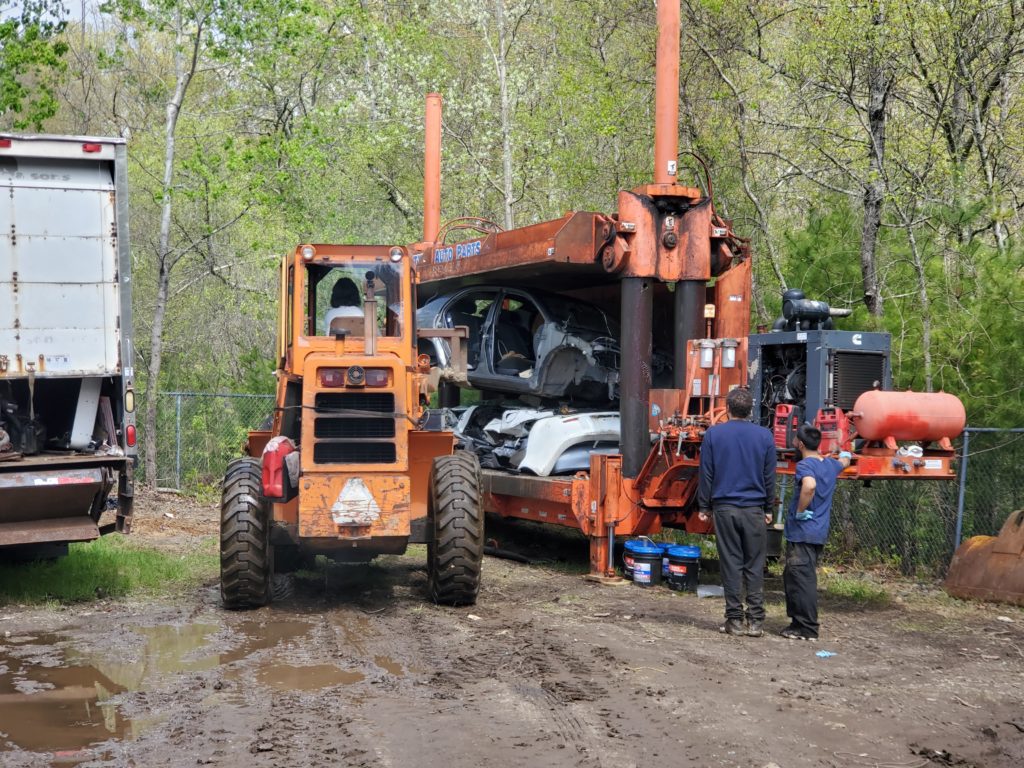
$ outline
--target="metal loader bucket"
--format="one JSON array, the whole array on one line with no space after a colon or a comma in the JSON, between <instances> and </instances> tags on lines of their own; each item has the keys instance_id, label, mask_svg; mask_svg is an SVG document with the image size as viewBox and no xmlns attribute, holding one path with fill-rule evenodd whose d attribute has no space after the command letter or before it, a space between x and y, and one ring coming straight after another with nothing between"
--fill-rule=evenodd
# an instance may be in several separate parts
<instances>
[{"instance_id":1,"label":"metal loader bucket","mask_svg":"<svg viewBox=\"0 0 1024 768\"><path fill-rule=\"evenodd\" d=\"M950 595L961 598L1009 603L1024 606L1024 510L1017 510L1008 517L998 536L976 536L965 541L957 550L952 561L943 587Z\"/></svg>"}]
</instances>

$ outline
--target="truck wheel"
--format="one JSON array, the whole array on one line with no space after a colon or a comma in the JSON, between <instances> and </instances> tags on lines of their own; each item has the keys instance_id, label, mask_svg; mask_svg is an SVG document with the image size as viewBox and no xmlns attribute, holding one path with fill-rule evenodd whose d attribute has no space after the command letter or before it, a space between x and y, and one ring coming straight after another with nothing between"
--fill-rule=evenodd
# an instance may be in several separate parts
<instances>
[{"instance_id":1,"label":"truck wheel","mask_svg":"<svg viewBox=\"0 0 1024 768\"><path fill-rule=\"evenodd\" d=\"M222 492L220 549L221 557L221 595L224 606L229 609L240 609L260 607L270 602L272 591L272 550L269 539L270 525L269 506L261 495L261 467L258 459L246 457L231 462L226 472Z\"/></svg>"},{"instance_id":2,"label":"truck wheel","mask_svg":"<svg viewBox=\"0 0 1024 768\"><path fill-rule=\"evenodd\" d=\"M484 514L481 502L481 479L479 462L475 454L460 451L452 455L434 458L431 478L430 515L433 536L428 548L428 568L430 597L435 603L449 605L470 605L475 604L479 588L484 542Z\"/></svg>"}]
</instances>

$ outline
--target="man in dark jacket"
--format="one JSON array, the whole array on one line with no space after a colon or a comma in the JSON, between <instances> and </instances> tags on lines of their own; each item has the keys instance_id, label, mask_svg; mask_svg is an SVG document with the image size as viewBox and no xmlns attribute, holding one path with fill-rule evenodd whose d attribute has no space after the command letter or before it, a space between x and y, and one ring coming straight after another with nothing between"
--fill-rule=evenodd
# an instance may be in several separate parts
<instances>
[{"instance_id":1,"label":"man in dark jacket","mask_svg":"<svg viewBox=\"0 0 1024 768\"><path fill-rule=\"evenodd\" d=\"M838 477L851 462L852 456L849 452L840 452L839 458L823 457L818 451L822 433L808 423L798 427L793 446L802 454L795 471L795 491L785 520L786 562L783 576L788 614L792 623L781 632L782 636L791 639L813 639L818 637L819 627L817 609L817 578L816 569L819 557L828 537L832 500Z\"/></svg>"},{"instance_id":2,"label":"man in dark jacket","mask_svg":"<svg viewBox=\"0 0 1024 768\"><path fill-rule=\"evenodd\" d=\"M700 451L698 506L700 518L706 521L713 514L720 569L725 599L725 622L719 630L725 634L761 637L765 615L763 585L767 543L767 526L771 521L775 495L776 452L772 432L749 421L753 403L750 391L744 387L731 390L726 399L729 421L711 427L705 434ZM747 608L744 616L742 592L745 587Z\"/></svg>"}]
</instances>

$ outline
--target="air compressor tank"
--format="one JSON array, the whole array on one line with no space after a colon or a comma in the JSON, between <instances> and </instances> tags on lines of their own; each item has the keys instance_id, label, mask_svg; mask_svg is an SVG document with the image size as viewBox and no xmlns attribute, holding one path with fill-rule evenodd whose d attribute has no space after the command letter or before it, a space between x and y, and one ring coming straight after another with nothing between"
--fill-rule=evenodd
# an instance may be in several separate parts
<instances>
[{"instance_id":1,"label":"air compressor tank","mask_svg":"<svg viewBox=\"0 0 1024 768\"><path fill-rule=\"evenodd\" d=\"M858 438L874 441L883 441L890 438L900 441L936 442L956 437L962 433L966 423L966 414L963 404L956 396L941 392L936 393L870 390L859 396L850 415L855 424Z\"/></svg>"}]
</instances>

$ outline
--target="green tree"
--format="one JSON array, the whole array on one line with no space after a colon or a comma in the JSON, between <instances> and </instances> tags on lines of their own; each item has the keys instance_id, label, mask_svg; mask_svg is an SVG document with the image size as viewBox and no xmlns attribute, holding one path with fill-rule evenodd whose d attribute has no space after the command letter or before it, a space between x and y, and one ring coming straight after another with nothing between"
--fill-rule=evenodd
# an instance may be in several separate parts
<instances>
[{"instance_id":1,"label":"green tree","mask_svg":"<svg viewBox=\"0 0 1024 768\"><path fill-rule=\"evenodd\" d=\"M9 2L2 0L0 4L0 119L14 129L39 129L45 121L57 112L59 104L55 94L56 81L65 68L63 57L67 50L67 44L60 36L65 27L65 8L61 0L28 0L24 2Z\"/></svg>"}]
</instances>

